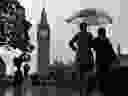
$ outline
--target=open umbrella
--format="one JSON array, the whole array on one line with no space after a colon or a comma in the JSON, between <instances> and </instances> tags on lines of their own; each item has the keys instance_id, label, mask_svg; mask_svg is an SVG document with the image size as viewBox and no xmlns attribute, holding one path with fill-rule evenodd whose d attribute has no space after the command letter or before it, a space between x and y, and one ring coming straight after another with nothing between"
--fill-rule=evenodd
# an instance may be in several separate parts
<instances>
[{"instance_id":1,"label":"open umbrella","mask_svg":"<svg viewBox=\"0 0 128 96\"><path fill-rule=\"evenodd\" d=\"M84 22L85 22L90 25L95 25L108 24L112 24L112 19L108 14L108 13L101 9L91 8L86 8L88 9L83 9L78 12L77 11L75 15L70 17L65 20L66 23L72 23L75 19L80 18L82 18Z\"/></svg>"}]
</instances>

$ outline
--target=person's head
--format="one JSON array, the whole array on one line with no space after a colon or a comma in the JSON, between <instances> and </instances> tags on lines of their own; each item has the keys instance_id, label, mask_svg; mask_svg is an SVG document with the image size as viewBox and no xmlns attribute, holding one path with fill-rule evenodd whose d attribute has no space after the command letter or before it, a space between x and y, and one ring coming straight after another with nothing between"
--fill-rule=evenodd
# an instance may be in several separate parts
<instances>
[{"instance_id":1,"label":"person's head","mask_svg":"<svg viewBox=\"0 0 128 96\"><path fill-rule=\"evenodd\" d=\"M86 31L87 29L87 23L83 22L81 23L80 24L80 30L82 31Z\"/></svg>"},{"instance_id":2,"label":"person's head","mask_svg":"<svg viewBox=\"0 0 128 96\"><path fill-rule=\"evenodd\" d=\"M105 38L106 36L106 29L103 27L102 27L98 29L98 36L102 38Z\"/></svg>"}]
</instances>

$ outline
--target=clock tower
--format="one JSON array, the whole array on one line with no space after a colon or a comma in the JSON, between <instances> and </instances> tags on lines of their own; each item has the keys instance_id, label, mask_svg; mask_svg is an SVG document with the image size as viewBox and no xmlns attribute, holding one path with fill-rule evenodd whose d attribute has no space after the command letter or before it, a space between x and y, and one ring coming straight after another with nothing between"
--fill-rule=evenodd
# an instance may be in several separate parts
<instances>
[{"instance_id":1,"label":"clock tower","mask_svg":"<svg viewBox=\"0 0 128 96\"><path fill-rule=\"evenodd\" d=\"M50 45L49 47L50 41L50 25L48 23L47 18L47 14L45 10L45 8L43 8L41 15L41 20L39 25L38 26L37 41L38 39L38 58L37 56L38 60L38 70L40 74L46 74L48 71L48 67L49 61L50 59L49 58L50 54L49 56L50 52L49 54L50 50Z\"/></svg>"}]
</instances>

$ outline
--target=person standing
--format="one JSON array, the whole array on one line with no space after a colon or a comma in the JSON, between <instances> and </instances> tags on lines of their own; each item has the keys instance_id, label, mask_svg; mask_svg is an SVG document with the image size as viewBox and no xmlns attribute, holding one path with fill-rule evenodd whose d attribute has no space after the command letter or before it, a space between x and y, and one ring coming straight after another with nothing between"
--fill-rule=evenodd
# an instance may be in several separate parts
<instances>
[{"instance_id":1,"label":"person standing","mask_svg":"<svg viewBox=\"0 0 128 96\"><path fill-rule=\"evenodd\" d=\"M87 24L83 22L81 23L80 24L80 32L79 32L72 38L73 39L69 41L69 46L76 54L75 58L77 65L77 70L82 71L81 67L80 69L79 67L86 64L87 65L89 63L88 56L88 47L87 49L88 45L88 41L87 28ZM85 71L85 68L87 68L86 66L84 69L83 71Z\"/></svg>"},{"instance_id":2,"label":"person standing","mask_svg":"<svg viewBox=\"0 0 128 96\"><path fill-rule=\"evenodd\" d=\"M96 70L99 71L105 71L105 72L110 70L112 62L112 61L116 56L115 52L114 51L111 42L110 44L110 40L106 37L106 29L103 27L102 27L98 29L98 37L94 39L93 44L93 48L96 53L96 61L95 62L98 69Z\"/></svg>"},{"instance_id":3,"label":"person standing","mask_svg":"<svg viewBox=\"0 0 128 96\"><path fill-rule=\"evenodd\" d=\"M93 62L94 62L93 58L93 54L91 49L92 47L92 43L91 45L93 37L93 36L90 31L89 33L87 30L88 24L84 22L83 22L81 23L80 24L80 32L77 33L72 39L72 41L71 39L69 43L70 49L71 47L73 51L76 52L75 61L76 59L75 67L77 72L81 72L80 73L80 74L78 73L76 78L78 78L78 77L82 80L83 80L87 79L88 75L88 72L92 71L93 67ZM76 42L76 47L75 45ZM81 76L78 76L79 75Z\"/></svg>"}]
</instances>

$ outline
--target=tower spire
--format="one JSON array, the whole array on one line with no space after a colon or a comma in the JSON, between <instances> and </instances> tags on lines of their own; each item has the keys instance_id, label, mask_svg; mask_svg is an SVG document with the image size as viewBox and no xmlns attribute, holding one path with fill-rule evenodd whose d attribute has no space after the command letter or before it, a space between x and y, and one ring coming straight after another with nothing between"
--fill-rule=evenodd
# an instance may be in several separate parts
<instances>
[{"instance_id":1,"label":"tower spire","mask_svg":"<svg viewBox=\"0 0 128 96\"><path fill-rule=\"evenodd\" d=\"M43 8L41 15L42 18L41 23L42 24L48 24L47 21L47 14L45 10L45 8Z\"/></svg>"},{"instance_id":2,"label":"tower spire","mask_svg":"<svg viewBox=\"0 0 128 96\"><path fill-rule=\"evenodd\" d=\"M40 20L41 27L40 25L41 29L43 29L50 27L49 26L47 18L47 14L45 8L43 8L41 15L41 22Z\"/></svg>"},{"instance_id":3,"label":"tower spire","mask_svg":"<svg viewBox=\"0 0 128 96\"><path fill-rule=\"evenodd\" d=\"M48 23L47 14L45 8L44 7L41 14L41 18L40 22L38 30L39 28L39 32L40 36L38 37L41 37L43 39L49 39L49 37L50 27ZM47 31L46 32L46 30L47 30Z\"/></svg>"},{"instance_id":4,"label":"tower spire","mask_svg":"<svg viewBox=\"0 0 128 96\"><path fill-rule=\"evenodd\" d=\"M41 20L39 25L38 28L38 35L37 33L38 38L37 36L38 42L38 48L39 46L38 51L38 58L39 56L38 61L38 69L41 74L46 74L48 69L46 68L48 68L49 60L49 53L50 49L49 51L50 45L50 27L48 23L47 16L47 14L45 8L43 8L41 15L41 19L39 20Z\"/></svg>"}]
</instances>

